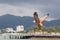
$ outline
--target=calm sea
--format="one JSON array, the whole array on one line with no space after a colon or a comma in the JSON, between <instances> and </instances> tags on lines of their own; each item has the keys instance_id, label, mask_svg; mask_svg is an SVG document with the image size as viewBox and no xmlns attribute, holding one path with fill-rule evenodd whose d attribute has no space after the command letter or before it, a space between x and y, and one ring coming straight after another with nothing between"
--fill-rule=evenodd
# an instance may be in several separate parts
<instances>
[{"instance_id":1,"label":"calm sea","mask_svg":"<svg viewBox=\"0 0 60 40\"><path fill-rule=\"evenodd\" d=\"M9 38L5 39L0 33L0 40L31 40L29 39L7 39Z\"/></svg>"}]
</instances>

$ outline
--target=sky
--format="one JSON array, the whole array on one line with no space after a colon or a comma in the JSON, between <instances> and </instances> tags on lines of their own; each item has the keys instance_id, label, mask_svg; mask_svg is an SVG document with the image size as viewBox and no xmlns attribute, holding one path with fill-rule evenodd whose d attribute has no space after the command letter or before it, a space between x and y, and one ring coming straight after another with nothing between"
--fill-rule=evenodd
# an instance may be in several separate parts
<instances>
[{"instance_id":1,"label":"sky","mask_svg":"<svg viewBox=\"0 0 60 40\"><path fill-rule=\"evenodd\" d=\"M29 16L33 17L33 13L36 11L38 13L39 17L42 17L48 13L50 14L49 18L46 20L53 20L60 19L60 0L0 0L0 16L7 14L11 14L17 16L23 16L21 17L25 16Z\"/></svg>"}]
</instances>

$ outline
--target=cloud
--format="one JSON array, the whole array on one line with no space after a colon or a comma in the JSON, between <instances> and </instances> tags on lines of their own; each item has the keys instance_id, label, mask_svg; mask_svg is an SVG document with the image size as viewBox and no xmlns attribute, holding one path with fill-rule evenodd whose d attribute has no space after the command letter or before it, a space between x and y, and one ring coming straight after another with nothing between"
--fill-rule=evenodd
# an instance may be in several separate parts
<instances>
[{"instance_id":1,"label":"cloud","mask_svg":"<svg viewBox=\"0 0 60 40\"><path fill-rule=\"evenodd\" d=\"M33 16L34 11L37 11L39 15L39 17L41 17L45 15L46 13L50 13L49 19L50 17L49 21L51 19L60 19L60 10L59 12L60 8L60 0L0 0L0 16L8 13L11 14L18 16Z\"/></svg>"},{"instance_id":2,"label":"cloud","mask_svg":"<svg viewBox=\"0 0 60 40\"><path fill-rule=\"evenodd\" d=\"M0 4L0 16L6 14L10 14L18 16L33 16L33 14L35 11L40 12L39 10L35 8L31 8L22 6L16 6L5 4Z\"/></svg>"}]
</instances>

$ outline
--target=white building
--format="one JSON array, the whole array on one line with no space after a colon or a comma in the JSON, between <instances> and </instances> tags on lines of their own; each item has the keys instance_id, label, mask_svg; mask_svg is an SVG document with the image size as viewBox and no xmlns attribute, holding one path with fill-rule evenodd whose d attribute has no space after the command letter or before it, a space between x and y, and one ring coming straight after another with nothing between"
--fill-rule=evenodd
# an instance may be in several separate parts
<instances>
[{"instance_id":1,"label":"white building","mask_svg":"<svg viewBox=\"0 0 60 40\"><path fill-rule=\"evenodd\" d=\"M6 31L9 32L14 32L13 28L6 28Z\"/></svg>"},{"instance_id":2,"label":"white building","mask_svg":"<svg viewBox=\"0 0 60 40\"><path fill-rule=\"evenodd\" d=\"M16 27L16 32L19 32L24 31L24 26L22 25L20 25Z\"/></svg>"}]
</instances>

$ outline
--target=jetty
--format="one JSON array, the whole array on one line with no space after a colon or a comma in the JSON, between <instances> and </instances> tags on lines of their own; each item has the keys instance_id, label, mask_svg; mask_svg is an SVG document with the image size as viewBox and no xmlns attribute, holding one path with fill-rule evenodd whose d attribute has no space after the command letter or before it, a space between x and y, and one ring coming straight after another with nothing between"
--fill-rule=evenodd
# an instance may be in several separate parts
<instances>
[{"instance_id":1,"label":"jetty","mask_svg":"<svg viewBox=\"0 0 60 40\"><path fill-rule=\"evenodd\" d=\"M41 32L30 32L26 33L5 33L1 35L6 39L6 38L13 39L26 39L34 37L38 38L36 37L43 38L41 37L46 38L56 38L54 37L60 38L60 33L56 33L52 32L53 33Z\"/></svg>"}]
</instances>

